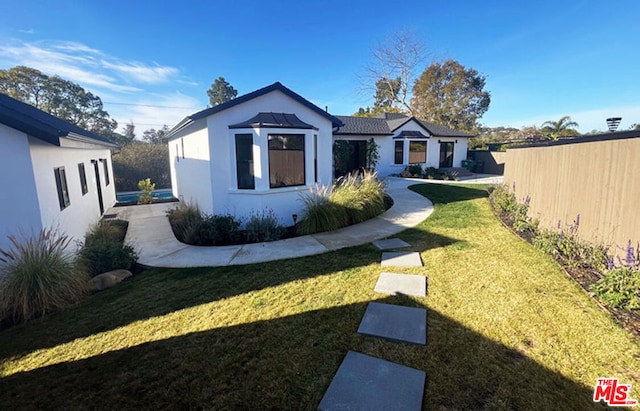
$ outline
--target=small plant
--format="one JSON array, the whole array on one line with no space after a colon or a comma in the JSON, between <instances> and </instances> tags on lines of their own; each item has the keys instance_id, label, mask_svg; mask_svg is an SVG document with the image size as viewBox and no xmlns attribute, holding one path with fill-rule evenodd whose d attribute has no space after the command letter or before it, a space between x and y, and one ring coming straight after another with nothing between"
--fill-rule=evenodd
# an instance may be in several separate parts
<instances>
[{"instance_id":1,"label":"small plant","mask_svg":"<svg viewBox=\"0 0 640 411\"><path fill-rule=\"evenodd\" d=\"M149 177L144 180L140 180L138 183L138 189L142 192L138 197L138 204L150 204L154 202L154 198L152 197L152 193L155 188L155 183L154 185L151 181Z\"/></svg>"},{"instance_id":2,"label":"small plant","mask_svg":"<svg viewBox=\"0 0 640 411\"><path fill-rule=\"evenodd\" d=\"M427 179L440 179L442 174L439 170L434 167L426 167L423 173L423 177Z\"/></svg>"},{"instance_id":3,"label":"small plant","mask_svg":"<svg viewBox=\"0 0 640 411\"><path fill-rule=\"evenodd\" d=\"M8 317L16 323L27 321L37 316L41 316L50 311L68 306L78 302L84 296L88 293L88 275L76 265L71 255L66 252L70 242L70 238L51 229L41 230L37 237L25 239L22 243L15 236L8 236L13 248L6 250L0 248L0 318Z\"/></svg>"},{"instance_id":4,"label":"small plant","mask_svg":"<svg viewBox=\"0 0 640 411\"><path fill-rule=\"evenodd\" d=\"M607 270L604 277L594 284L591 289L600 300L614 308L635 309L640 309L640 271L634 270L628 267L619 267L611 270Z\"/></svg>"},{"instance_id":5,"label":"small plant","mask_svg":"<svg viewBox=\"0 0 640 411\"><path fill-rule=\"evenodd\" d=\"M239 228L241 224L234 216L229 214L221 215L204 215L197 233L196 245L225 245L236 244L239 242L240 236Z\"/></svg>"},{"instance_id":6,"label":"small plant","mask_svg":"<svg viewBox=\"0 0 640 411\"><path fill-rule=\"evenodd\" d=\"M117 269L130 269L137 260L137 254L132 246L124 243L128 222L120 220L108 220L101 222L93 227L85 236L85 240L81 247L79 254L79 261L83 266L91 277L93 277L99 274Z\"/></svg>"},{"instance_id":7,"label":"small plant","mask_svg":"<svg viewBox=\"0 0 640 411\"><path fill-rule=\"evenodd\" d=\"M279 240L282 236L284 232L284 228L278 224L278 219L272 210L268 209L257 213L252 213L245 227L247 240L249 242L262 242Z\"/></svg>"},{"instance_id":8,"label":"small plant","mask_svg":"<svg viewBox=\"0 0 640 411\"><path fill-rule=\"evenodd\" d=\"M421 165L419 164L411 164L407 166L406 166L404 170L401 172L401 176L404 177L417 177L419 178L423 176L423 170Z\"/></svg>"},{"instance_id":9,"label":"small plant","mask_svg":"<svg viewBox=\"0 0 640 411\"><path fill-rule=\"evenodd\" d=\"M516 232L521 233L527 232L533 235L537 233L539 223L537 219L530 218L528 214L531 197L526 197L522 203L518 202L514 193L510 191L506 185L502 185L494 188L490 194L490 201L496 211L503 214L507 221L513 228Z\"/></svg>"},{"instance_id":10,"label":"small plant","mask_svg":"<svg viewBox=\"0 0 640 411\"><path fill-rule=\"evenodd\" d=\"M194 244L200 224L202 223L203 218L198 206L189 205L181 202L177 207L167 211L167 216L175 236L181 242L188 244Z\"/></svg>"}]
</instances>

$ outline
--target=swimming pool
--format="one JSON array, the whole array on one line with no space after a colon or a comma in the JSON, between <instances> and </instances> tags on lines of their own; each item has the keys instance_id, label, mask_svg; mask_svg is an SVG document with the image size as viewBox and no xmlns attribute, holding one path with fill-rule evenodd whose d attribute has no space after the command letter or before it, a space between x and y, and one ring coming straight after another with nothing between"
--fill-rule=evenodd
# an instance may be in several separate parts
<instances>
[{"instance_id":1,"label":"swimming pool","mask_svg":"<svg viewBox=\"0 0 640 411\"><path fill-rule=\"evenodd\" d=\"M116 194L116 198L118 203L137 203L139 195L143 192L137 191L139 192L124 192ZM172 189L158 189L151 192L152 198L159 199L169 199L173 198Z\"/></svg>"}]
</instances>

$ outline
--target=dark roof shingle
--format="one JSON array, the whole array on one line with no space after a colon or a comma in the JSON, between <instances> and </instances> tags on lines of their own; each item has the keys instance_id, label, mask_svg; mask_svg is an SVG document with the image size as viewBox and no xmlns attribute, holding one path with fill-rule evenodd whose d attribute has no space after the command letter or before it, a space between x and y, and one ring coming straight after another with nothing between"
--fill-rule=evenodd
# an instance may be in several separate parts
<instances>
[{"instance_id":1,"label":"dark roof shingle","mask_svg":"<svg viewBox=\"0 0 640 411\"><path fill-rule=\"evenodd\" d=\"M15 99L4 94L0 93L0 123L57 146L60 146L60 138L68 136L72 134L85 140L88 142L105 146L117 149L118 145L101 136L83 129L75 125L49 114L35 107Z\"/></svg>"},{"instance_id":2,"label":"dark roof shingle","mask_svg":"<svg viewBox=\"0 0 640 411\"><path fill-rule=\"evenodd\" d=\"M307 129L317 129L317 128L300 120L295 114L286 113L260 112L255 116L243 122L235 124L229 126L230 129L245 128L257 127L264 128L284 128Z\"/></svg>"},{"instance_id":3,"label":"dark roof shingle","mask_svg":"<svg viewBox=\"0 0 640 411\"><path fill-rule=\"evenodd\" d=\"M345 124L333 133L336 135L391 135L393 134L389 128L386 120L382 118L371 118L348 116L335 116Z\"/></svg>"}]
</instances>

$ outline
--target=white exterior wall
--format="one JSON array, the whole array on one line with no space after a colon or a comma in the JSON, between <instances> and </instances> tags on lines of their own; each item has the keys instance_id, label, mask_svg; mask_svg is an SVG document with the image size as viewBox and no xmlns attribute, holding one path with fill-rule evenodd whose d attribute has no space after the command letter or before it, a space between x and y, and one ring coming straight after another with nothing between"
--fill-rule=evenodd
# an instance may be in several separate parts
<instances>
[{"instance_id":1,"label":"white exterior wall","mask_svg":"<svg viewBox=\"0 0 640 411\"><path fill-rule=\"evenodd\" d=\"M178 137L169 141L169 148L171 179L173 195L188 204L196 205L205 212L211 213L212 207L212 181L210 169L210 151L209 136L205 120L200 120L177 135Z\"/></svg>"},{"instance_id":2,"label":"white exterior wall","mask_svg":"<svg viewBox=\"0 0 640 411\"><path fill-rule=\"evenodd\" d=\"M332 184L332 124L328 119L278 91L273 91L200 120L206 123L206 127L196 123L172 138L169 143L172 179L174 195L188 202L195 199L203 212L219 214L229 213L245 219L252 213L271 208L283 225L293 225L292 214L301 215L303 205L299 196L315 185L314 174L314 147L313 136L317 134L318 184ZM296 134L305 134L305 186L269 189L267 136L275 133ZM252 133L254 137L254 158L255 190L237 190L235 152L235 134ZM319 130L266 128L258 129L229 129L229 125L244 122L260 112L293 113L303 122L315 126ZM175 161L176 149L181 150L181 137L184 141L186 158ZM186 167L192 155L199 157L192 167ZM208 159L202 152L206 140L208 144Z\"/></svg>"},{"instance_id":3,"label":"white exterior wall","mask_svg":"<svg viewBox=\"0 0 640 411\"><path fill-rule=\"evenodd\" d=\"M11 247L7 235L15 235L18 239L38 232L42 226L40 213L38 205L38 196L35 186L35 180L29 147L29 141L27 135L12 128L0 124L0 140L3 144L0 154L0 199L0 248L6 249Z\"/></svg>"},{"instance_id":4,"label":"white exterior wall","mask_svg":"<svg viewBox=\"0 0 640 411\"><path fill-rule=\"evenodd\" d=\"M57 228L74 239L81 241L88 230L92 225L97 223L101 216L99 207L97 185L101 184L104 209L105 211L115 204L116 199L114 178L110 150L106 148L70 148L54 146L33 137L29 137L29 144L40 212L40 217L43 227ZM66 176L70 203L64 210L60 210L54 171L58 167L64 167ZM98 161L100 181L97 181L93 165L90 160L107 159L110 184L106 186L103 164ZM88 189L86 194L82 194L78 167L78 163L84 163Z\"/></svg>"}]
</instances>

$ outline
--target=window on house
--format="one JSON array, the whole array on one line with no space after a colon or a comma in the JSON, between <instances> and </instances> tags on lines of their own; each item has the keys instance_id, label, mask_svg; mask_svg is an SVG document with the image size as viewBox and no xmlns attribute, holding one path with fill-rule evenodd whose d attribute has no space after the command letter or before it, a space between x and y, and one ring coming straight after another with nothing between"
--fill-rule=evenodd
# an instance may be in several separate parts
<instances>
[{"instance_id":1,"label":"window on house","mask_svg":"<svg viewBox=\"0 0 640 411\"><path fill-rule=\"evenodd\" d=\"M88 193L88 188L86 176L85 167L84 163L79 163L78 166L80 180L82 196Z\"/></svg>"},{"instance_id":2,"label":"window on house","mask_svg":"<svg viewBox=\"0 0 640 411\"><path fill-rule=\"evenodd\" d=\"M411 164L422 163L426 163L426 159L427 141L410 141L409 146L409 163Z\"/></svg>"},{"instance_id":3,"label":"window on house","mask_svg":"<svg viewBox=\"0 0 640 411\"><path fill-rule=\"evenodd\" d=\"M184 141L184 139L179 140L181 141L182 153L182 157L184 160L185 156Z\"/></svg>"},{"instance_id":4,"label":"window on house","mask_svg":"<svg viewBox=\"0 0 640 411\"><path fill-rule=\"evenodd\" d=\"M54 172L57 190L60 208L60 210L63 210L70 205L70 200L69 196L67 183L65 169L64 167L57 167L59 168L54 168Z\"/></svg>"},{"instance_id":5,"label":"window on house","mask_svg":"<svg viewBox=\"0 0 640 411\"><path fill-rule=\"evenodd\" d=\"M314 168L314 182L317 183L318 181L318 135L314 134L313 138Z\"/></svg>"},{"instance_id":6,"label":"window on house","mask_svg":"<svg viewBox=\"0 0 640 411\"><path fill-rule=\"evenodd\" d=\"M395 141L395 149L394 160L394 164L403 164L403 159L404 153L403 148L404 150L404 141Z\"/></svg>"},{"instance_id":7,"label":"window on house","mask_svg":"<svg viewBox=\"0 0 640 411\"><path fill-rule=\"evenodd\" d=\"M236 134L235 137L236 157L237 179L237 189L254 189L255 187L254 167L253 156L253 134Z\"/></svg>"},{"instance_id":8,"label":"window on house","mask_svg":"<svg viewBox=\"0 0 640 411\"><path fill-rule=\"evenodd\" d=\"M108 186L110 183L110 179L109 175L108 164L107 159L100 159L100 160L103 164L104 175L105 181L105 186Z\"/></svg>"},{"instance_id":9,"label":"window on house","mask_svg":"<svg viewBox=\"0 0 640 411\"><path fill-rule=\"evenodd\" d=\"M305 185L305 147L303 134L269 134L268 139L269 173L270 188L293 186Z\"/></svg>"}]
</instances>

